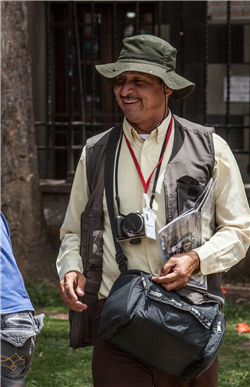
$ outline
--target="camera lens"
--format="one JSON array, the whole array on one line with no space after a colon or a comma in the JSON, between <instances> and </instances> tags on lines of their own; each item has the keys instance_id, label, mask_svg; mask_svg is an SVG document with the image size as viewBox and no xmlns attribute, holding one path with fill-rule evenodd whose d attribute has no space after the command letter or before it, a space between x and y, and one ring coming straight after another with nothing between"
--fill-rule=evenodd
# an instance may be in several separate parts
<instances>
[{"instance_id":1,"label":"camera lens","mask_svg":"<svg viewBox=\"0 0 250 387\"><path fill-rule=\"evenodd\" d=\"M122 228L124 233L129 236L140 233L142 231L144 227L144 223L142 215L139 213L131 213L127 215L122 222Z\"/></svg>"}]
</instances>

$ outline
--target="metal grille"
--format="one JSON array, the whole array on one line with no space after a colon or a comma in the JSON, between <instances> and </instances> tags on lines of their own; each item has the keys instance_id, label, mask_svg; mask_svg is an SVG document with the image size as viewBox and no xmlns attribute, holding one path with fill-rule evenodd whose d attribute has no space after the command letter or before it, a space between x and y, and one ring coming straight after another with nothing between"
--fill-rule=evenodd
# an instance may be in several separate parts
<instances>
[{"instance_id":1,"label":"metal grille","mask_svg":"<svg viewBox=\"0 0 250 387\"><path fill-rule=\"evenodd\" d=\"M46 140L38 145L39 159L46 158L47 166L42 173L44 178L65 179L72 182L77 162L87 138L109 128L122 120L123 116L116 103L111 86L101 80L95 69L96 64L116 61L119 54L123 37L144 33L153 34L168 40L177 48L177 72L196 83L196 92L183 101L170 103L171 111L201 124L212 125L230 143L234 153L244 155L249 168L249 128L250 102L248 102L248 112L244 114L244 123L240 114L232 114L230 98L230 79L235 58L232 36L232 28L239 28L232 21L231 3L227 1L226 18L220 25L224 40L220 43L226 48L224 57L219 59L226 67L226 111L218 117L209 111L210 65L220 54L213 53L214 44L211 39L218 24L211 21L208 10L208 2L175 2L169 1L145 2L141 1L129 2L73 2L48 2L46 4L46 25L47 113L46 122L36 122L37 131L42 127L46 129ZM240 61L241 54L237 48L236 60ZM248 66L248 77L250 74L249 59L243 63ZM240 25L250 25L250 18Z\"/></svg>"}]
</instances>

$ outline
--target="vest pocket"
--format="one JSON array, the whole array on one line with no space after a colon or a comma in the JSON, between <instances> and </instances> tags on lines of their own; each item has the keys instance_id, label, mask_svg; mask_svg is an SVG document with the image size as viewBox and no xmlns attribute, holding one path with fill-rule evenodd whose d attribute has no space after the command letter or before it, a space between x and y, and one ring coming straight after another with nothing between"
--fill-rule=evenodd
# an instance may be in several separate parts
<instances>
[{"instance_id":1,"label":"vest pocket","mask_svg":"<svg viewBox=\"0 0 250 387\"><path fill-rule=\"evenodd\" d=\"M197 180L196 179L186 175L182 177L177 180L177 197L178 215L180 215L193 207L196 201L201 194L204 190L206 186L205 184L201 183Z\"/></svg>"},{"instance_id":2,"label":"vest pocket","mask_svg":"<svg viewBox=\"0 0 250 387\"><path fill-rule=\"evenodd\" d=\"M102 274L102 265L103 243L103 213L102 208L97 207L93 207L91 212L82 217L82 224L81 247L81 254L83 262L84 274L87 279L86 286L86 291L92 293L98 293L100 286Z\"/></svg>"}]
</instances>

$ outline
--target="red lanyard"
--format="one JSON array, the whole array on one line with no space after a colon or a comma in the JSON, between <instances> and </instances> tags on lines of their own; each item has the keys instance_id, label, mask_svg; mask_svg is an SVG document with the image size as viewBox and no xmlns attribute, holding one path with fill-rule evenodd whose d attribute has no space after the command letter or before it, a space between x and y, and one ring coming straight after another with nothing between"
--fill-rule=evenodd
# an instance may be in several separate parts
<instances>
[{"instance_id":1,"label":"red lanyard","mask_svg":"<svg viewBox=\"0 0 250 387\"><path fill-rule=\"evenodd\" d=\"M170 135L171 135L172 129L173 118L171 116L171 118L165 141L165 143L164 150L160 159L158 163L155 168L154 168L147 181L146 183L142 173L142 172L135 155L133 150L124 132L124 135L125 139L130 152L136 167L140 177L142 184L144 188L144 192L147 193L150 183L152 176L156 168L160 165L162 161L166 150Z\"/></svg>"}]
</instances>

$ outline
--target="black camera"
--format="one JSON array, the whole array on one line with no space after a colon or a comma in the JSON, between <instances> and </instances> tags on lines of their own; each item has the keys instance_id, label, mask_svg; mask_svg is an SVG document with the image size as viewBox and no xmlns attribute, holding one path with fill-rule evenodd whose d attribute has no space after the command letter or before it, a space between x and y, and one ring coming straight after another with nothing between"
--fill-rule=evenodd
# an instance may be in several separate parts
<instances>
[{"instance_id":1,"label":"black camera","mask_svg":"<svg viewBox=\"0 0 250 387\"><path fill-rule=\"evenodd\" d=\"M141 211L135 211L137 212L132 212L130 213L126 216L120 215L116 217L116 223L117 239L119 242L124 241L128 241L128 240L132 243L140 243L140 238L145 237L145 233L144 218L143 213L139 212Z\"/></svg>"}]
</instances>

